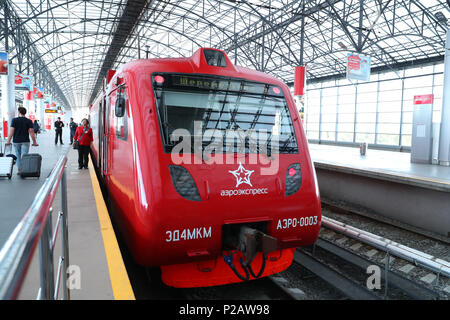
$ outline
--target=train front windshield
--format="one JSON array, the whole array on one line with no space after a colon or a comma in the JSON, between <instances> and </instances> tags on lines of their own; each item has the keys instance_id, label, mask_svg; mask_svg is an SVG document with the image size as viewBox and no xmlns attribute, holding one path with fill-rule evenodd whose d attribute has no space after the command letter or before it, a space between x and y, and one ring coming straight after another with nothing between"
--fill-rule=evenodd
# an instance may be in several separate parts
<instances>
[{"instance_id":1,"label":"train front windshield","mask_svg":"<svg viewBox=\"0 0 450 320\"><path fill-rule=\"evenodd\" d=\"M286 100L280 87L274 85L247 81L242 79L206 76L171 74L156 74L152 77L162 138L165 152L170 152L177 143L184 139L192 138L192 149L198 140L203 150L209 146L215 145L214 151L233 152L267 152L286 153L298 153L298 147L292 122ZM231 140L235 139L238 143L229 144Z\"/></svg>"}]
</instances>

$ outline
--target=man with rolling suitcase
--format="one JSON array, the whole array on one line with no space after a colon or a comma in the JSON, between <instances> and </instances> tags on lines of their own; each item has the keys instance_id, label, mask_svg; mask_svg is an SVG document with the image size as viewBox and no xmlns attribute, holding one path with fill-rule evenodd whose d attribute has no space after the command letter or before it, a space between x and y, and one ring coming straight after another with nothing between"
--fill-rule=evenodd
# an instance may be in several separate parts
<instances>
[{"instance_id":1,"label":"man with rolling suitcase","mask_svg":"<svg viewBox=\"0 0 450 320\"><path fill-rule=\"evenodd\" d=\"M33 124L31 120L25 117L27 111L23 106L18 108L19 113L18 117L12 119L10 129L9 135L5 146L11 145L11 139L13 142L17 159L18 174L20 174L22 156L28 153L30 146L30 141L29 137L30 135L33 141L32 146L38 146L33 128Z\"/></svg>"}]
</instances>

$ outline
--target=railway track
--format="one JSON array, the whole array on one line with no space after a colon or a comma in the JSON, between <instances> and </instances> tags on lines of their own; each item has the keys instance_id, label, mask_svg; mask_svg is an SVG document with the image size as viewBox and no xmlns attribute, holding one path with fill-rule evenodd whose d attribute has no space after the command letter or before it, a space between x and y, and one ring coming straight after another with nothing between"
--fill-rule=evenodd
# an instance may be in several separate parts
<instances>
[{"instance_id":1,"label":"railway track","mask_svg":"<svg viewBox=\"0 0 450 320\"><path fill-rule=\"evenodd\" d=\"M408 299L431 300L439 299L439 293L417 282L405 277L391 269L387 268L383 265L365 258L349 250L343 248L323 239L319 239L311 250L304 249L296 251L295 261L303 265L336 288L349 299L366 300L393 299ZM379 280L379 284L378 288L368 289L368 279L371 275L366 272L370 269L371 270L378 270Z\"/></svg>"},{"instance_id":2,"label":"railway track","mask_svg":"<svg viewBox=\"0 0 450 320\"><path fill-rule=\"evenodd\" d=\"M330 229L324 225L320 237L314 246L297 250L294 260L334 287L350 299L415 299L426 300L449 299L450 279L442 274L430 272L430 268L404 259L404 257L395 256L392 252L385 252L379 247L372 247L366 242L362 242ZM368 280L372 273L379 276L379 285L374 288ZM431 256L431 261L441 261L445 268L446 262Z\"/></svg>"}]
</instances>

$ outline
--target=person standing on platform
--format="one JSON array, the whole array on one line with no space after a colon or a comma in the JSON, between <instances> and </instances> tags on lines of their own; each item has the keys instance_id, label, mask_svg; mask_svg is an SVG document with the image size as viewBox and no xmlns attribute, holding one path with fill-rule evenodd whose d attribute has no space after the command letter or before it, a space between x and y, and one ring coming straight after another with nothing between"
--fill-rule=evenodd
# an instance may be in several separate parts
<instances>
[{"instance_id":1,"label":"person standing on platform","mask_svg":"<svg viewBox=\"0 0 450 320\"><path fill-rule=\"evenodd\" d=\"M37 136L37 134L40 133L40 126L38 122L38 120L35 120L33 124L33 128L36 138Z\"/></svg>"},{"instance_id":2,"label":"person standing on platform","mask_svg":"<svg viewBox=\"0 0 450 320\"><path fill-rule=\"evenodd\" d=\"M73 118L70 118L70 122L69 126L70 130L70 142L71 146L73 144L73 140L75 133L76 130L78 126L76 125L78 124L73 121Z\"/></svg>"},{"instance_id":3,"label":"person standing on platform","mask_svg":"<svg viewBox=\"0 0 450 320\"><path fill-rule=\"evenodd\" d=\"M60 144L63 145L62 138L62 128L64 127L64 123L62 122L60 117L58 117L54 124L55 130L55 145L56 145L58 141L58 137L59 135Z\"/></svg>"},{"instance_id":4,"label":"person standing on platform","mask_svg":"<svg viewBox=\"0 0 450 320\"><path fill-rule=\"evenodd\" d=\"M17 159L17 166L18 170L17 174L20 174L21 157L29 152L30 145L30 141L29 137L30 135L33 141L32 146L38 146L35 135L33 127L33 122L29 119L25 117L27 111L23 106L18 108L19 113L18 117L12 119L11 124L9 135L7 140L6 145L11 145L11 141L12 139L15 150L15 152Z\"/></svg>"},{"instance_id":5,"label":"person standing on platform","mask_svg":"<svg viewBox=\"0 0 450 320\"><path fill-rule=\"evenodd\" d=\"M82 125L77 128L74 137L74 141L78 141L79 144L78 149L78 161L79 165L78 170L83 168L88 169L88 160L90 149L90 145L93 140L93 133L91 128L87 119L82 119Z\"/></svg>"}]
</instances>

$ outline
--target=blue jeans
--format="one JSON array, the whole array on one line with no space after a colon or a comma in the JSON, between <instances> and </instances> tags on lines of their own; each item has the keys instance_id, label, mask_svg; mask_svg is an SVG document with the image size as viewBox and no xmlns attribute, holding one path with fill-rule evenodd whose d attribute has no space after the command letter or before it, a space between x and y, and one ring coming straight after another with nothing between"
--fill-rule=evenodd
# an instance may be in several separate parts
<instances>
[{"instance_id":1,"label":"blue jeans","mask_svg":"<svg viewBox=\"0 0 450 320\"><path fill-rule=\"evenodd\" d=\"M15 149L15 153L17 157L17 167L20 171L21 160L21 157L29 152L30 144L30 142L26 142L22 143L13 143Z\"/></svg>"}]
</instances>

